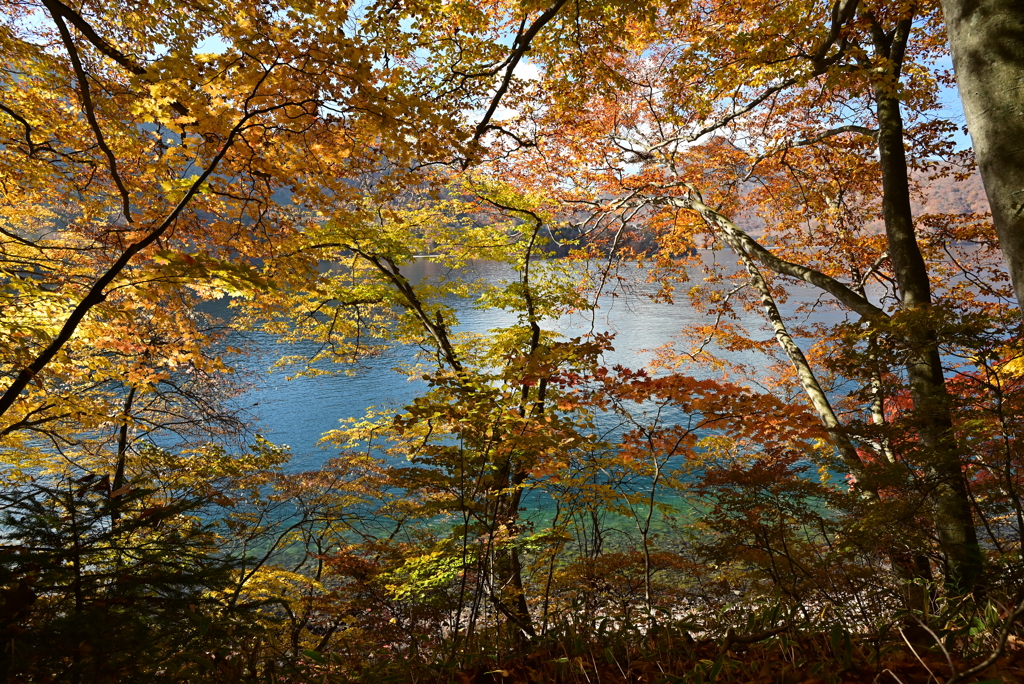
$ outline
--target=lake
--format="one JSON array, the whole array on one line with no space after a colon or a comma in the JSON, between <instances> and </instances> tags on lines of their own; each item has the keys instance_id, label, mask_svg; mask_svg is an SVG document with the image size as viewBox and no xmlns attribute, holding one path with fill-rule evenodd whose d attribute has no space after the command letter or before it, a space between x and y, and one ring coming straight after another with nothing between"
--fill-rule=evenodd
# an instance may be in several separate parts
<instances>
[{"instance_id":1,"label":"lake","mask_svg":"<svg viewBox=\"0 0 1024 684\"><path fill-rule=\"evenodd\" d=\"M397 411L425 390L424 382L409 379L395 370L397 365L414 360L415 350L410 347L394 347L383 355L361 362L354 373L288 379L289 371L269 369L280 356L309 354L317 347L313 342L282 345L271 335L250 332L238 334L253 348L250 354L230 360L255 378L255 385L238 400L250 413L255 430L274 443L290 446L293 457L288 469L294 471L312 470L334 455L336 449L317 446L323 432L339 427L339 420L362 417L369 407L391 406ZM626 287L600 297L597 310L546 321L541 326L570 337L593 331L615 333L614 350L606 355L606 363L636 368L647 365L654 357L653 352L689 326L705 323L705 318L684 300L674 304L654 302L650 297L660 286L648 281L648 271L634 268L622 271ZM455 330L481 332L516 322L516 314L498 310L478 310L467 300L450 301L458 310L460 324ZM491 283L512 275L506 264L476 260L466 269ZM800 304L816 302L821 291L794 284L787 302L779 305L784 314L791 314ZM740 323L761 340L773 337L760 312L739 311ZM420 259L402 271L412 280L442 277L444 270L427 259ZM815 310L813 321L840 321L842 313L826 305ZM739 362L757 365L760 357L750 352L732 357ZM705 251L700 255L706 260L728 261L728 253ZM717 376L719 371L696 369L695 373ZM209 310L224 313L228 309L217 307ZM704 277L694 274L694 285Z\"/></svg>"}]
</instances>

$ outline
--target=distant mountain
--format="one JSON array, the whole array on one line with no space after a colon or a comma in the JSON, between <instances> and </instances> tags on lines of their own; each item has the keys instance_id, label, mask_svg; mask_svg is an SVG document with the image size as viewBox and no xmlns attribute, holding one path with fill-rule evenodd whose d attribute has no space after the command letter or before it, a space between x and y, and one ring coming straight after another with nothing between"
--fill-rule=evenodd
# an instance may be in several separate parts
<instances>
[{"instance_id":1,"label":"distant mountain","mask_svg":"<svg viewBox=\"0 0 1024 684\"><path fill-rule=\"evenodd\" d=\"M915 216L927 214L965 214L989 212L989 206L980 175L976 173L961 181L957 180L951 176L931 179L925 173L919 173L914 177L920 184L921 194L916 194L912 199L912 210ZM734 218L739 227L758 239L763 238L765 225L753 207L748 207ZM884 225L880 219L863 225L863 231L867 234L884 234Z\"/></svg>"},{"instance_id":2,"label":"distant mountain","mask_svg":"<svg viewBox=\"0 0 1024 684\"><path fill-rule=\"evenodd\" d=\"M916 179L920 184L921 193L912 198L912 210L915 216L927 214L965 214L989 212L989 206L980 175L976 173L963 180L959 181L951 176L929 179L925 173L918 173ZM628 246L638 251L658 251L655 236L641 223L634 226L634 230L622 235L620 246ZM735 216L731 216L738 226L756 239L764 238L765 221L757 215L754 207L747 206ZM863 225L864 234L884 234L884 225L880 219ZM564 256L570 249L569 245L552 243L545 248L548 253L555 256ZM562 231L559 236L560 240L586 242L586 238L581 239L576 229L569 228ZM580 214L577 219L582 220L586 215Z\"/></svg>"},{"instance_id":3,"label":"distant mountain","mask_svg":"<svg viewBox=\"0 0 1024 684\"><path fill-rule=\"evenodd\" d=\"M989 213L989 206L980 175L976 173L961 182L950 177L930 179L922 178L921 182L924 195L923 201L919 200L911 203L915 215L944 213L951 214Z\"/></svg>"}]
</instances>

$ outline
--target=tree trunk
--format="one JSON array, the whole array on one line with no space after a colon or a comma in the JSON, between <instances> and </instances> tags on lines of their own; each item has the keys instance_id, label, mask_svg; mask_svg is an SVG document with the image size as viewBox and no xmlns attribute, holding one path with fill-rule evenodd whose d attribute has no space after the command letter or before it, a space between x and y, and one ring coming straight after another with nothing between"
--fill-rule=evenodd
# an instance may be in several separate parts
<instances>
[{"instance_id":1,"label":"tree trunk","mask_svg":"<svg viewBox=\"0 0 1024 684\"><path fill-rule=\"evenodd\" d=\"M127 457L129 425L131 418L132 407L137 388L133 384L127 393L122 414L122 421L119 431L116 462L111 493L117 492L124 486ZM118 508L118 503L111 501L111 520L115 525L121 517Z\"/></svg>"},{"instance_id":2,"label":"tree trunk","mask_svg":"<svg viewBox=\"0 0 1024 684\"><path fill-rule=\"evenodd\" d=\"M960 450L954 435L950 405L935 334L928 319L931 302L930 285L925 263L916 240L910 201L908 175L899 99L883 86L876 89L879 132L878 143L883 183L883 212L890 257L904 308L911 317L906 334L907 354L906 367L914 409L914 419L924 455L923 459L931 487L929 495L938 541L948 563L947 584L955 593L973 591L980 578L982 558L961 466Z\"/></svg>"},{"instance_id":3,"label":"tree trunk","mask_svg":"<svg viewBox=\"0 0 1024 684\"><path fill-rule=\"evenodd\" d=\"M1001 246L1009 268L1019 305L1024 309L1024 4L1019 0L941 0L957 81L975 153Z\"/></svg>"},{"instance_id":4,"label":"tree trunk","mask_svg":"<svg viewBox=\"0 0 1024 684\"><path fill-rule=\"evenodd\" d=\"M512 640L520 650L536 635L525 594L522 578L522 571L519 553L514 541L518 533L518 517L521 500L521 486L526 478L526 473L520 470L511 479L511 491L500 492L497 496L495 522L495 533L498 539L494 551L492 601L499 612L508 619ZM509 480L506 462L498 482L507 484Z\"/></svg>"}]
</instances>

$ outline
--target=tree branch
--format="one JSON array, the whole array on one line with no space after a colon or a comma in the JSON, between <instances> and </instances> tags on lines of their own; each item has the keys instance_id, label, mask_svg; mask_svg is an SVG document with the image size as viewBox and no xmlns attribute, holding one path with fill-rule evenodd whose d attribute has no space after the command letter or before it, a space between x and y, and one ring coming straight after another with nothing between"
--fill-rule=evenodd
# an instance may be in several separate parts
<instances>
[{"instance_id":1,"label":"tree branch","mask_svg":"<svg viewBox=\"0 0 1024 684\"><path fill-rule=\"evenodd\" d=\"M258 115L279 109L292 103L287 103L247 112L230 131L223 145L206 168L195 180L182 198L160 224L140 240L128 246L118 259L91 286L85 296L71 313L49 345L26 368L22 369L0 398L0 417L8 411L31 380L39 374L71 338L89 311L106 300L106 289L122 272L137 254L158 240L175 221L213 173L249 120ZM246 108L271 72L269 68L254 86L253 90L246 102Z\"/></svg>"},{"instance_id":2,"label":"tree branch","mask_svg":"<svg viewBox=\"0 0 1024 684\"><path fill-rule=\"evenodd\" d=\"M870 128L858 125L844 125L823 132L812 138L804 138L791 143L786 147L791 148L812 145L834 136L849 132L858 133L862 135L873 139L877 139L878 131Z\"/></svg>"},{"instance_id":3,"label":"tree branch","mask_svg":"<svg viewBox=\"0 0 1024 684\"><path fill-rule=\"evenodd\" d=\"M738 250L756 259L775 272L790 277L805 281L827 292L853 311L866 319L887 318L886 313L849 287L831 277L811 268L783 260L762 246L733 222L703 203L699 192L691 183L682 183L690 191L688 197L665 196L654 198L654 202L697 212L710 225L721 233L730 244L734 242Z\"/></svg>"},{"instance_id":4,"label":"tree branch","mask_svg":"<svg viewBox=\"0 0 1024 684\"><path fill-rule=\"evenodd\" d=\"M647 148L646 153L651 154L660 149L676 143L691 143L695 142L705 135L709 134L726 126L737 118L749 112L772 96L797 83L800 79L792 77L779 84L768 89L759 96L755 98L739 109L689 135L672 137Z\"/></svg>"},{"instance_id":5,"label":"tree branch","mask_svg":"<svg viewBox=\"0 0 1024 684\"><path fill-rule=\"evenodd\" d=\"M34 156L35 152L39 150L48 150L52 152L52 148L45 144L38 145L33 142L31 137L32 131L32 127L26 119L13 110L0 103L0 111L4 112L23 126L24 130L25 139L29 149L29 157Z\"/></svg>"},{"instance_id":6,"label":"tree branch","mask_svg":"<svg viewBox=\"0 0 1024 684\"><path fill-rule=\"evenodd\" d=\"M474 141L479 140L488 129L488 125L498 106L509 86L515 69L525 53L529 51L531 42L541 28L553 19L568 0L556 0L554 4L550 7L535 20L526 31L517 37L512 54L501 83L492 99L488 109L483 118L477 126L473 139Z\"/></svg>"},{"instance_id":7,"label":"tree branch","mask_svg":"<svg viewBox=\"0 0 1024 684\"><path fill-rule=\"evenodd\" d=\"M53 0L46 0L46 5L59 31L68 52L80 89L85 116L107 161L109 170L113 180L121 196L122 204L122 211L126 220L129 224L133 223L130 205L130 196L122 180L118 170L115 156L107 144L95 114L95 109L91 96L86 74L71 35L61 15L50 4Z\"/></svg>"},{"instance_id":8,"label":"tree branch","mask_svg":"<svg viewBox=\"0 0 1024 684\"><path fill-rule=\"evenodd\" d=\"M854 17L860 0L836 0L832 10L832 19L829 34L815 52L809 56L805 53L800 55L811 60L813 67L811 73L805 76L791 77L781 83L771 87L739 109L687 136L677 136L647 148L648 154L675 143L691 143L706 135L726 126L737 118L749 112L769 98L806 78L814 77L825 73L830 66L837 62L845 51L846 43L839 40L842 27ZM827 57L828 51L839 42L839 51L831 57Z\"/></svg>"},{"instance_id":9,"label":"tree branch","mask_svg":"<svg viewBox=\"0 0 1024 684\"><path fill-rule=\"evenodd\" d=\"M127 56L95 31L91 25L75 10L59 0L43 0L44 5L52 15L59 16L67 20L100 52L133 74L143 76L149 73L147 69ZM183 117L188 114L188 108L179 102L175 101L169 105Z\"/></svg>"},{"instance_id":10,"label":"tree branch","mask_svg":"<svg viewBox=\"0 0 1024 684\"><path fill-rule=\"evenodd\" d=\"M858 125L845 125L824 131L813 137L792 141L788 141L784 144L758 155L750 165L749 169L742 179L745 183L752 176L758 164L765 159L780 152L794 148L813 145L832 137L846 133L856 133L877 140L878 130Z\"/></svg>"},{"instance_id":11,"label":"tree branch","mask_svg":"<svg viewBox=\"0 0 1024 684\"><path fill-rule=\"evenodd\" d=\"M829 49L835 44L839 37L842 27L855 15L859 0L836 0L833 6L832 13L832 20L829 35L813 56L812 59L818 62L824 60Z\"/></svg>"},{"instance_id":12,"label":"tree branch","mask_svg":"<svg viewBox=\"0 0 1024 684\"><path fill-rule=\"evenodd\" d=\"M749 254L744 251L742 244L734 235L726 234L725 239L741 259L751 279L751 284L759 294L766 316L774 331L777 341L792 363L802 387L846 465L861 483L865 481L863 462L848 435L842 431L842 426L806 357L789 332L768 285L765 279Z\"/></svg>"},{"instance_id":13,"label":"tree branch","mask_svg":"<svg viewBox=\"0 0 1024 684\"><path fill-rule=\"evenodd\" d=\"M43 0L43 4L54 17L59 16L67 20L78 29L87 40L99 51L132 73L138 75L146 74L146 69L132 60L97 33L87 21L76 11L59 0Z\"/></svg>"},{"instance_id":14,"label":"tree branch","mask_svg":"<svg viewBox=\"0 0 1024 684\"><path fill-rule=\"evenodd\" d=\"M347 247L370 263L394 285L405 298L409 307L415 312L416 316L427 331L434 339L438 346L439 353L457 373L461 373L463 368L449 338L447 328L444 322L440 311L435 311L435 321L431 319L415 290L402 273L395 262L389 258L375 255L351 245Z\"/></svg>"}]
</instances>

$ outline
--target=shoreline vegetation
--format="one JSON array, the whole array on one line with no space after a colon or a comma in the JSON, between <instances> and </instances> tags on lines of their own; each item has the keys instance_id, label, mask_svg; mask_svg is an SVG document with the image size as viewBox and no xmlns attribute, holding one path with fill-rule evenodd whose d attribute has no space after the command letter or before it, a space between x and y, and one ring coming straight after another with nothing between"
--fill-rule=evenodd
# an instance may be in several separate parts
<instances>
[{"instance_id":1,"label":"shoreline vegetation","mask_svg":"<svg viewBox=\"0 0 1024 684\"><path fill-rule=\"evenodd\" d=\"M953 73L942 5L918 0L788 0L773 4L728 0L379 1L223 0L217 4L0 0L0 565L0 684L233 683L641 684L973 684L1024 681L1024 338L1015 287L1024 292L1014 224L1015 159L992 147L981 89L965 92L978 161L944 106L950 88L993 60L1020 74L1012 50L977 59L954 0ZM326 388L259 400L285 422L338 411L319 439L331 458L310 458L255 433L247 353L304 380L358 374L372 358L393 361L405 378L399 402L381 377L367 379L377 408L345 416ZM986 0L985 31L1024 24L1009 3ZM600 312L629 309L618 337ZM998 88L985 91L1005 115L1012 107ZM639 314L667 304L686 318ZM273 353L244 337L283 343Z\"/></svg>"}]
</instances>

